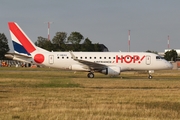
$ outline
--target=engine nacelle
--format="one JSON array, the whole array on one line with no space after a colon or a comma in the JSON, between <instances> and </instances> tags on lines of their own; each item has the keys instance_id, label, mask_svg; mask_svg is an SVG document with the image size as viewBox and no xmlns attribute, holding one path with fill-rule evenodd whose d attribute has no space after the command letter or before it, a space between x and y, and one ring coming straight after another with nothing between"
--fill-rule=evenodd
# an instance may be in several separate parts
<instances>
[{"instance_id":1,"label":"engine nacelle","mask_svg":"<svg viewBox=\"0 0 180 120\"><path fill-rule=\"evenodd\" d=\"M115 76L120 75L121 69L120 67L115 66L111 66L101 71L103 73L106 75L110 75Z\"/></svg>"}]
</instances>

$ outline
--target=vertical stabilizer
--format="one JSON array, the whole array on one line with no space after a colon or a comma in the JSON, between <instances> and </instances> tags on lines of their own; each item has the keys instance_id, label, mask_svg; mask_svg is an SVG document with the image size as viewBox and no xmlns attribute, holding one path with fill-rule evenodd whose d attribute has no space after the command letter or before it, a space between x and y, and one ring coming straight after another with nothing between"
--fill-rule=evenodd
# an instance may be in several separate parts
<instances>
[{"instance_id":1,"label":"vertical stabilizer","mask_svg":"<svg viewBox=\"0 0 180 120\"><path fill-rule=\"evenodd\" d=\"M16 53L26 54L29 55L36 50L36 47L28 37L18 25L17 23L13 22L8 22L8 24L9 28L12 41L14 49Z\"/></svg>"}]
</instances>

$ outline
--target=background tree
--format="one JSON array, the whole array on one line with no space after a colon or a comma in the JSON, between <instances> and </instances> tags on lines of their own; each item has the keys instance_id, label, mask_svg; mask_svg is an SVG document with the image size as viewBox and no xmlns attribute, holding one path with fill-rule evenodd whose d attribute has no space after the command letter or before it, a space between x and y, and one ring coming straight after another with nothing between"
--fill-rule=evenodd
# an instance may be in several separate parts
<instances>
[{"instance_id":1,"label":"background tree","mask_svg":"<svg viewBox=\"0 0 180 120\"><path fill-rule=\"evenodd\" d=\"M93 51L94 46L93 45L91 41L87 38L86 38L83 43L82 46L81 51Z\"/></svg>"},{"instance_id":2,"label":"background tree","mask_svg":"<svg viewBox=\"0 0 180 120\"><path fill-rule=\"evenodd\" d=\"M35 43L36 46L40 47L49 51L54 51L53 45L52 45L51 41L46 38L44 38L40 36L39 38L38 36L38 39Z\"/></svg>"},{"instance_id":3,"label":"background tree","mask_svg":"<svg viewBox=\"0 0 180 120\"><path fill-rule=\"evenodd\" d=\"M8 41L4 33L0 33L0 60L2 60L6 59L4 55L10 50L8 45Z\"/></svg>"},{"instance_id":4,"label":"background tree","mask_svg":"<svg viewBox=\"0 0 180 120\"><path fill-rule=\"evenodd\" d=\"M56 51L65 51L66 49L66 45L65 45L67 37L67 33L65 32L57 32L53 39L52 40L53 46L55 50L56 48Z\"/></svg>"},{"instance_id":5,"label":"background tree","mask_svg":"<svg viewBox=\"0 0 180 120\"><path fill-rule=\"evenodd\" d=\"M83 35L82 35L78 32L72 32L68 38L67 42L71 43L72 45L73 43L73 51L79 51L80 49L80 45L79 45L82 40L84 39Z\"/></svg>"},{"instance_id":6,"label":"background tree","mask_svg":"<svg viewBox=\"0 0 180 120\"><path fill-rule=\"evenodd\" d=\"M177 52L175 51L177 50L172 49L172 50L165 52L164 58L169 61L176 61L176 59L178 56Z\"/></svg>"},{"instance_id":7,"label":"background tree","mask_svg":"<svg viewBox=\"0 0 180 120\"><path fill-rule=\"evenodd\" d=\"M101 48L99 43L97 43L93 44L94 48L93 46L93 51L103 51Z\"/></svg>"},{"instance_id":8,"label":"background tree","mask_svg":"<svg viewBox=\"0 0 180 120\"><path fill-rule=\"evenodd\" d=\"M72 44L80 44L80 42L84 39L83 35L82 35L78 32L72 32L68 38L68 42L70 42Z\"/></svg>"}]
</instances>

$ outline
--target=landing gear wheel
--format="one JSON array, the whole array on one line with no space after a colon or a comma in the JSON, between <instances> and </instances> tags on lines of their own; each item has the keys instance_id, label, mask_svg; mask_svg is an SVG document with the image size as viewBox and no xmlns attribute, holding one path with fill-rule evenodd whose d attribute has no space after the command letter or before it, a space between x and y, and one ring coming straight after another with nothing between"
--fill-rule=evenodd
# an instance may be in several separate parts
<instances>
[{"instance_id":1,"label":"landing gear wheel","mask_svg":"<svg viewBox=\"0 0 180 120\"><path fill-rule=\"evenodd\" d=\"M87 77L90 78L94 78L94 74L91 72L87 74Z\"/></svg>"},{"instance_id":2,"label":"landing gear wheel","mask_svg":"<svg viewBox=\"0 0 180 120\"><path fill-rule=\"evenodd\" d=\"M150 79L152 79L152 76L150 75L147 77Z\"/></svg>"}]
</instances>

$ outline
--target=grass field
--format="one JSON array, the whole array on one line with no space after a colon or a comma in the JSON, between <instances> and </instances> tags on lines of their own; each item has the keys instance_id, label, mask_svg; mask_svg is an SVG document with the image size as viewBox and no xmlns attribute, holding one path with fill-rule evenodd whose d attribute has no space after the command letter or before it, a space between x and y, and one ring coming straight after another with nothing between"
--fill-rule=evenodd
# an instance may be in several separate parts
<instances>
[{"instance_id":1,"label":"grass field","mask_svg":"<svg viewBox=\"0 0 180 120\"><path fill-rule=\"evenodd\" d=\"M44 68L0 68L0 120L13 120L11 119L20 120L163 120L180 119L180 70L155 71L151 80L147 78L148 75L144 73L130 72L125 72L121 74L122 75L114 78L100 74L95 74L95 78L91 79L87 78L87 73L68 71L61 71L56 69Z\"/></svg>"}]
</instances>

